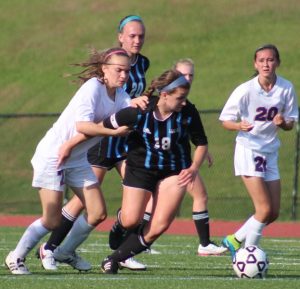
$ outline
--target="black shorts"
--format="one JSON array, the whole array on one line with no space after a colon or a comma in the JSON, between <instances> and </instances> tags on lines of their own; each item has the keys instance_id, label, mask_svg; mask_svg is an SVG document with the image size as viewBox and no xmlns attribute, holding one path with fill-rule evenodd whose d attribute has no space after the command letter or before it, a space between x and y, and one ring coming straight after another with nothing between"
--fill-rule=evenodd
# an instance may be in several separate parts
<instances>
[{"instance_id":1,"label":"black shorts","mask_svg":"<svg viewBox=\"0 0 300 289\"><path fill-rule=\"evenodd\" d=\"M126 156L123 156L119 158L107 158L102 155L101 154L100 146L98 144L90 149L89 150L87 156L88 160L91 165L92 166L102 168L106 168L104 169L110 170L115 167L116 167L116 164L126 159Z\"/></svg>"},{"instance_id":2,"label":"black shorts","mask_svg":"<svg viewBox=\"0 0 300 289\"><path fill-rule=\"evenodd\" d=\"M156 189L157 186L160 181L166 178L174 175L178 175L181 171L161 170L152 170L141 168L137 168L132 166L126 165L125 176L123 181L123 185L131 187L143 189L149 191L153 193L155 193Z\"/></svg>"}]
</instances>

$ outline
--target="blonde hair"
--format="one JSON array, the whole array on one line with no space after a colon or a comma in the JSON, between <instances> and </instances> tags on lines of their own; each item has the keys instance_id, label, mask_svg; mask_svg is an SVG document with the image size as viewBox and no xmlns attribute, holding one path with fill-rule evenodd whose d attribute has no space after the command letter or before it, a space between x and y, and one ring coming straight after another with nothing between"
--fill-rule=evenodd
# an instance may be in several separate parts
<instances>
[{"instance_id":1,"label":"blonde hair","mask_svg":"<svg viewBox=\"0 0 300 289\"><path fill-rule=\"evenodd\" d=\"M182 58L175 62L172 68L175 69L176 69L176 67L180 64L184 64L189 65L194 67L194 63L192 59L188 58Z\"/></svg>"}]
</instances>

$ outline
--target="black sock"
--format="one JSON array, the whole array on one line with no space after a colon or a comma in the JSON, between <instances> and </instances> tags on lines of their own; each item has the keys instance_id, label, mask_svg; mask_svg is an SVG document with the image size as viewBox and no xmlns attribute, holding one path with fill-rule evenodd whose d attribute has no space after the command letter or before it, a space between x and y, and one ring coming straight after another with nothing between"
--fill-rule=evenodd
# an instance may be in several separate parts
<instances>
[{"instance_id":1,"label":"black sock","mask_svg":"<svg viewBox=\"0 0 300 289\"><path fill-rule=\"evenodd\" d=\"M123 261L135 255L140 253L145 250L149 248L151 244L146 243L142 235L137 234L136 232L132 232L127 238L120 246L117 250L116 250L109 256L108 257L109 259L113 259L114 261L119 262Z\"/></svg>"},{"instance_id":2,"label":"black sock","mask_svg":"<svg viewBox=\"0 0 300 289\"><path fill-rule=\"evenodd\" d=\"M210 243L210 239L209 222L209 217L208 212L206 209L205 211L197 212L193 212L192 218L193 218L196 229L198 233L200 244L205 247L206 246Z\"/></svg>"},{"instance_id":3,"label":"black sock","mask_svg":"<svg viewBox=\"0 0 300 289\"><path fill-rule=\"evenodd\" d=\"M121 220L121 208L119 208L117 212L117 220L114 225L115 227L115 229L120 230L118 231L122 232L122 236L120 236L121 240L120 239L120 244L124 242L132 231L133 230L129 230L123 227Z\"/></svg>"},{"instance_id":4,"label":"black sock","mask_svg":"<svg viewBox=\"0 0 300 289\"><path fill-rule=\"evenodd\" d=\"M139 229L142 230L146 224L150 222L151 216L152 216L151 213L145 212L142 220L139 226Z\"/></svg>"},{"instance_id":5,"label":"black sock","mask_svg":"<svg viewBox=\"0 0 300 289\"><path fill-rule=\"evenodd\" d=\"M67 212L63 211L62 219L59 227L53 231L52 232L45 246L45 249L53 251L61 244L64 239L71 229L76 219L76 218L69 216L65 216Z\"/></svg>"}]
</instances>

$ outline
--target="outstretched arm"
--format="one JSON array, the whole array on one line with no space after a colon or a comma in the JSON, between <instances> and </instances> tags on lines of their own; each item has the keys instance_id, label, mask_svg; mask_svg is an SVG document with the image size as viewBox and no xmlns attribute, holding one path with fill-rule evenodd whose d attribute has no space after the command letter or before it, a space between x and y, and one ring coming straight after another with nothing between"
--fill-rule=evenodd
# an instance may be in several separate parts
<instances>
[{"instance_id":1,"label":"outstretched arm","mask_svg":"<svg viewBox=\"0 0 300 289\"><path fill-rule=\"evenodd\" d=\"M128 108L123 109L116 113L112 115L103 121L103 126L110 129L116 129L120 127L121 126L126 126L131 127L136 123L137 119L138 112L138 108L130 107L126 107Z\"/></svg>"},{"instance_id":2,"label":"outstretched arm","mask_svg":"<svg viewBox=\"0 0 300 289\"><path fill-rule=\"evenodd\" d=\"M115 129L111 128L104 127L103 122L96 124L92 122L76 122L76 128L78 132L75 136L64 142L59 149L58 156L58 167L65 162L70 155L73 148L77 145L83 142L92 137L97 136L126 136L130 132L130 128L127 126L121 126Z\"/></svg>"}]
</instances>

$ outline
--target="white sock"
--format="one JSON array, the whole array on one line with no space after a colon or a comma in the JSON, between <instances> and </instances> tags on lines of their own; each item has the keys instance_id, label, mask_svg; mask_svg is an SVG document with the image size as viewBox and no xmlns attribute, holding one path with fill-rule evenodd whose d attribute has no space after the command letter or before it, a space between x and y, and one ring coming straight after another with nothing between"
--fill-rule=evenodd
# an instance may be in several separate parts
<instances>
[{"instance_id":1,"label":"white sock","mask_svg":"<svg viewBox=\"0 0 300 289\"><path fill-rule=\"evenodd\" d=\"M266 225L266 223L262 223L258 221L252 216L250 219L251 219L251 222L249 224L248 231L245 242L245 247L252 245L258 245L260 239L262 235L262 231L263 229Z\"/></svg>"},{"instance_id":2,"label":"white sock","mask_svg":"<svg viewBox=\"0 0 300 289\"><path fill-rule=\"evenodd\" d=\"M86 219L85 219L84 215L80 215L74 223L72 228L63 243L59 246L60 250L64 252L65 253L71 253L75 252L76 248L82 244L87 238L90 233L95 227L87 223Z\"/></svg>"},{"instance_id":3,"label":"white sock","mask_svg":"<svg viewBox=\"0 0 300 289\"><path fill-rule=\"evenodd\" d=\"M251 220L252 217L253 219L253 216L249 218L234 234L235 238L240 242L243 242L246 238L248 230L249 232L249 227Z\"/></svg>"},{"instance_id":4,"label":"white sock","mask_svg":"<svg viewBox=\"0 0 300 289\"><path fill-rule=\"evenodd\" d=\"M35 221L26 229L18 243L12 255L16 258L25 258L27 255L37 244L49 231L49 230L44 227L41 222L41 219L39 219Z\"/></svg>"}]
</instances>

